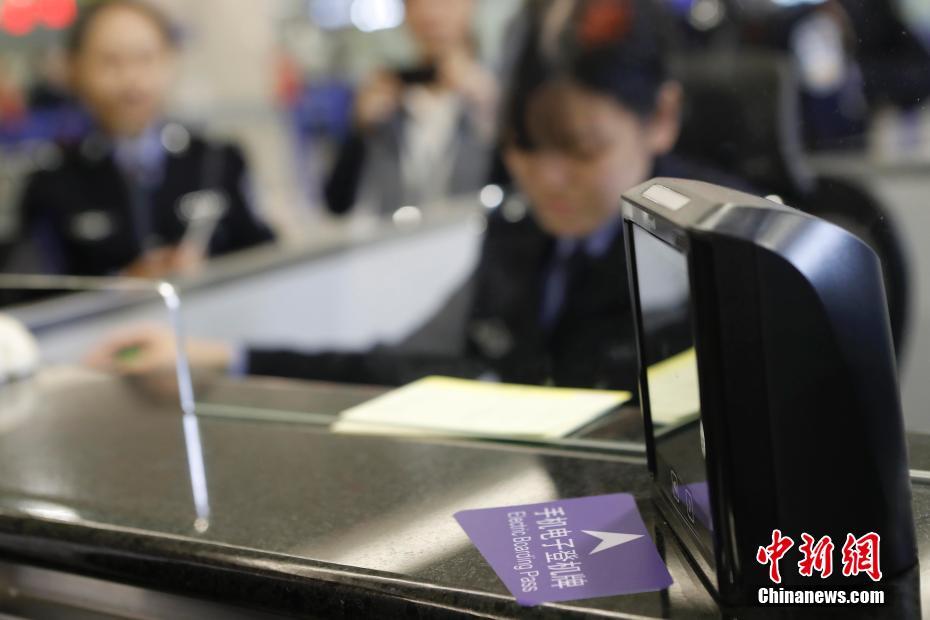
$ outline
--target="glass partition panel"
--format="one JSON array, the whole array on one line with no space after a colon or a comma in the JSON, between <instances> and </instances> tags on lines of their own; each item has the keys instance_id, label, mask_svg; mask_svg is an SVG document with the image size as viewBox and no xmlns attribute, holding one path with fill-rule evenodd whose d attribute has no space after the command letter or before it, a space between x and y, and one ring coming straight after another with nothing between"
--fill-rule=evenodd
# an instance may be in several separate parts
<instances>
[{"instance_id":1,"label":"glass partition panel","mask_svg":"<svg viewBox=\"0 0 930 620\"><path fill-rule=\"evenodd\" d=\"M124 278L0 274L0 297L21 302L10 307L0 317L0 339L4 344L0 398L3 402L1 432L11 432L37 414L53 419L57 416L79 418L101 408L130 415L142 411L161 416L179 416L190 478L191 493L196 517L192 527L199 532L205 532L210 526L210 507L193 379L186 352L180 297L174 285L164 281ZM73 311L93 312L102 307L131 307L146 318L153 339L144 342L119 333L120 319L112 316L97 317L100 329L62 332L53 328L61 317L55 305L42 307L41 297L64 292L72 293ZM169 352L169 363L163 367L133 369L134 361L144 353L140 347L157 342ZM35 510L39 516L48 515L50 507L26 505L25 510ZM127 371L123 373L110 373L115 363Z\"/></svg>"}]
</instances>

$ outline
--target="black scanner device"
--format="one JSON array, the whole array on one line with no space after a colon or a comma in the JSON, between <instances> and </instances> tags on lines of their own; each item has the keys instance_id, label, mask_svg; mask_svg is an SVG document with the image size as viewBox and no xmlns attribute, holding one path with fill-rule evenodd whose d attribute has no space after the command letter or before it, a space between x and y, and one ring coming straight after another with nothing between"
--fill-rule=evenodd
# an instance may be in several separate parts
<instances>
[{"instance_id":1,"label":"black scanner device","mask_svg":"<svg viewBox=\"0 0 930 620\"><path fill-rule=\"evenodd\" d=\"M657 503L703 576L722 601L737 604L755 601L760 587L877 587L867 575L842 575L840 550L849 535L879 534L882 580L907 572L917 561L909 473L896 367L880 261L863 241L833 224L769 200L702 182L657 178L624 194L623 214L640 365L640 395L646 432L649 467L654 477ZM835 568L828 579L800 575L797 565L802 534L833 539ZM756 557L772 540L774 529L794 539L794 548L781 562L781 583L772 583L769 568ZM668 330L669 322L684 326Z\"/></svg>"}]
</instances>

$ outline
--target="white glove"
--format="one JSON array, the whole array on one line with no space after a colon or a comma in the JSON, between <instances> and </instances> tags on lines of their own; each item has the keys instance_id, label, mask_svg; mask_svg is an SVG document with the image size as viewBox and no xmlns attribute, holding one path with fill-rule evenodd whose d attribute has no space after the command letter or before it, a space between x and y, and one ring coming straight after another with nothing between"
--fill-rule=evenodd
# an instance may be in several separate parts
<instances>
[{"instance_id":1,"label":"white glove","mask_svg":"<svg viewBox=\"0 0 930 620\"><path fill-rule=\"evenodd\" d=\"M40 358L38 345L30 332L17 320L7 315L0 314L0 383L6 382L27 377L31 375L37 370Z\"/></svg>"}]
</instances>

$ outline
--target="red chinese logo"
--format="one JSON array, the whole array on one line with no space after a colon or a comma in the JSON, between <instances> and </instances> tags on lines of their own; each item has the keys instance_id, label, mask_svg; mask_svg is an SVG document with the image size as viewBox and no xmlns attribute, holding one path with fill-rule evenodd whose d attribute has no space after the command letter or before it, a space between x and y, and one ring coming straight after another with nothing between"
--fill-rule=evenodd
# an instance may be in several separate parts
<instances>
[{"instance_id":1,"label":"red chinese logo","mask_svg":"<svg viewBox=\"0 0 930 620\"><path fill-rule=\"evenodd\" d=\"M761 565L770 564L769 569L770 579L775 583L781 583L781 576L779 568L779 561L795 543L790 537L783 537L781 531L777 529L773 531L772 542L768 547L759 547L757 554L757 560Z\"/></svg>"},{"instance_id":2,"label":"red chinese logo","mask_svg":"<svg viewBox=\"0 0 930 620\"><path fill-rule=\"evenodd\" d=\"M814 537L804 532L802 536L803 543L798 547L804 558L798 563L800 575L810 577L815 570L820 573L821 578L828 578L833 572L833 555L834 545L830 536L825 536L815 543Z\"/></svg>"},{"instance_id":3,"label":"red chinese logo","mask_svg":"<svg viewBox=\"0 0 930 620\"><path fill-rule=\"evenodd\" d=\"M843 568L841 573L845 576L855 576L861 573L865 573L874 581L879 581L882 576L879 560L880 535L872 532L857 539L853 534L848 534L846 542L842 548Z\"/></svg>"},{"instance_id":4,"label":"red chinese logo","mask_svg":"<svg viewBox=\"0 0 930 620\"><path fill-rule=\"evenodd\" d=\"M859 538L849 533L842 548L842 575L848 577L866 574L876 583L882 579L880 564L880 534L871 532ZM818 540L808 533L802 533L798 550L802 556L798 564L799 574L804 577L812 577L816 571L823 580L832 575L834 570L833 557L835 546L830 536L824 536ZM758 548L756 559L763 566L768 565L770 581L777 584L782 582L779 562L794 545L794 541L789 537L782 534L781 530L775 529L772 535L772 541L770 545Z\"/></svg>"}]
</instances>

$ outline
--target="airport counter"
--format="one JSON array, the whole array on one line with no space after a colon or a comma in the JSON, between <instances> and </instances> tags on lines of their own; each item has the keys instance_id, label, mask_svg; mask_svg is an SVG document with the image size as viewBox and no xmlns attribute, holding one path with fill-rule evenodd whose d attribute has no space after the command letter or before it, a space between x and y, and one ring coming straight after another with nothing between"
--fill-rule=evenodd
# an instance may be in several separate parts
<instances>
[{"instance_id":1,"label":"airport counter","mask_svg":"<svg viewBox=\"0 0 930 620\"><path fill-rule=\"evenodd\" d=\"M0 612L27 617L360 617L711 618L722 614L653 505L643 452L609 442L603 427L598 443L584 437L548 444L343 435L328 431L336 412L381 393L381 389L266 380L222 381L207 391L214 405L202 405L196 417L181 415L171 399L162 400L132 382L69 367L48 368L30 382L6 387L0 423ZM518 605L452 517L456 511L619 492L632 493L675 582L668 590L525 608ZM920 617L920 602L930 589L915 574L889 588L887 605L864 609L868 617ZM924 525L930 512L930 471L913 471L913 500L922 557L930 552L930 532ZM930 466L930 439L912 437L913 466ZM628 406L608 416L635 428L639 412ZM285 404L300 405L288 414Z\"/></svg>"},{"instance_id":2,"label":"airport counter","mask_svg":"<svg viewBox=\"0 0 930 620\"><path fill-rule=\"evenodd\" d=\"M385 393L383 388L224 376L197 383L197 413L182 414L175 392L139 379L106 376L73 364L85 350L118 323L164 318L159 302L93 293L15 310L36 333L47 364L35 377L0 388L0 614L16 617L114 618L302 617L451 618L457 617L604 618L831 617L823 608L721 609L654 504L638 407L623 405L569 437L553 441L481 440L341 434L329 428L341 411ZM311 247L219 263L201 278L179 283L187 328L196 336L288 341L358 346L399 337L423 319L447 292L441 284L467 274L480 237L480 219L461 211L411 230L378 230L362 236L326 237ZM453 517L458 511L630 492L674 583L664 591L520 607ZM843 609L836 617L917 618L930 606L930 589L916 569L885 585L885 605ZM914 512L921 557L930 563L930 436L910 436ZM397 306L366 323L367 296ZM394 294L367 290L373 280Z\"/></svg>"}]
</instances>

